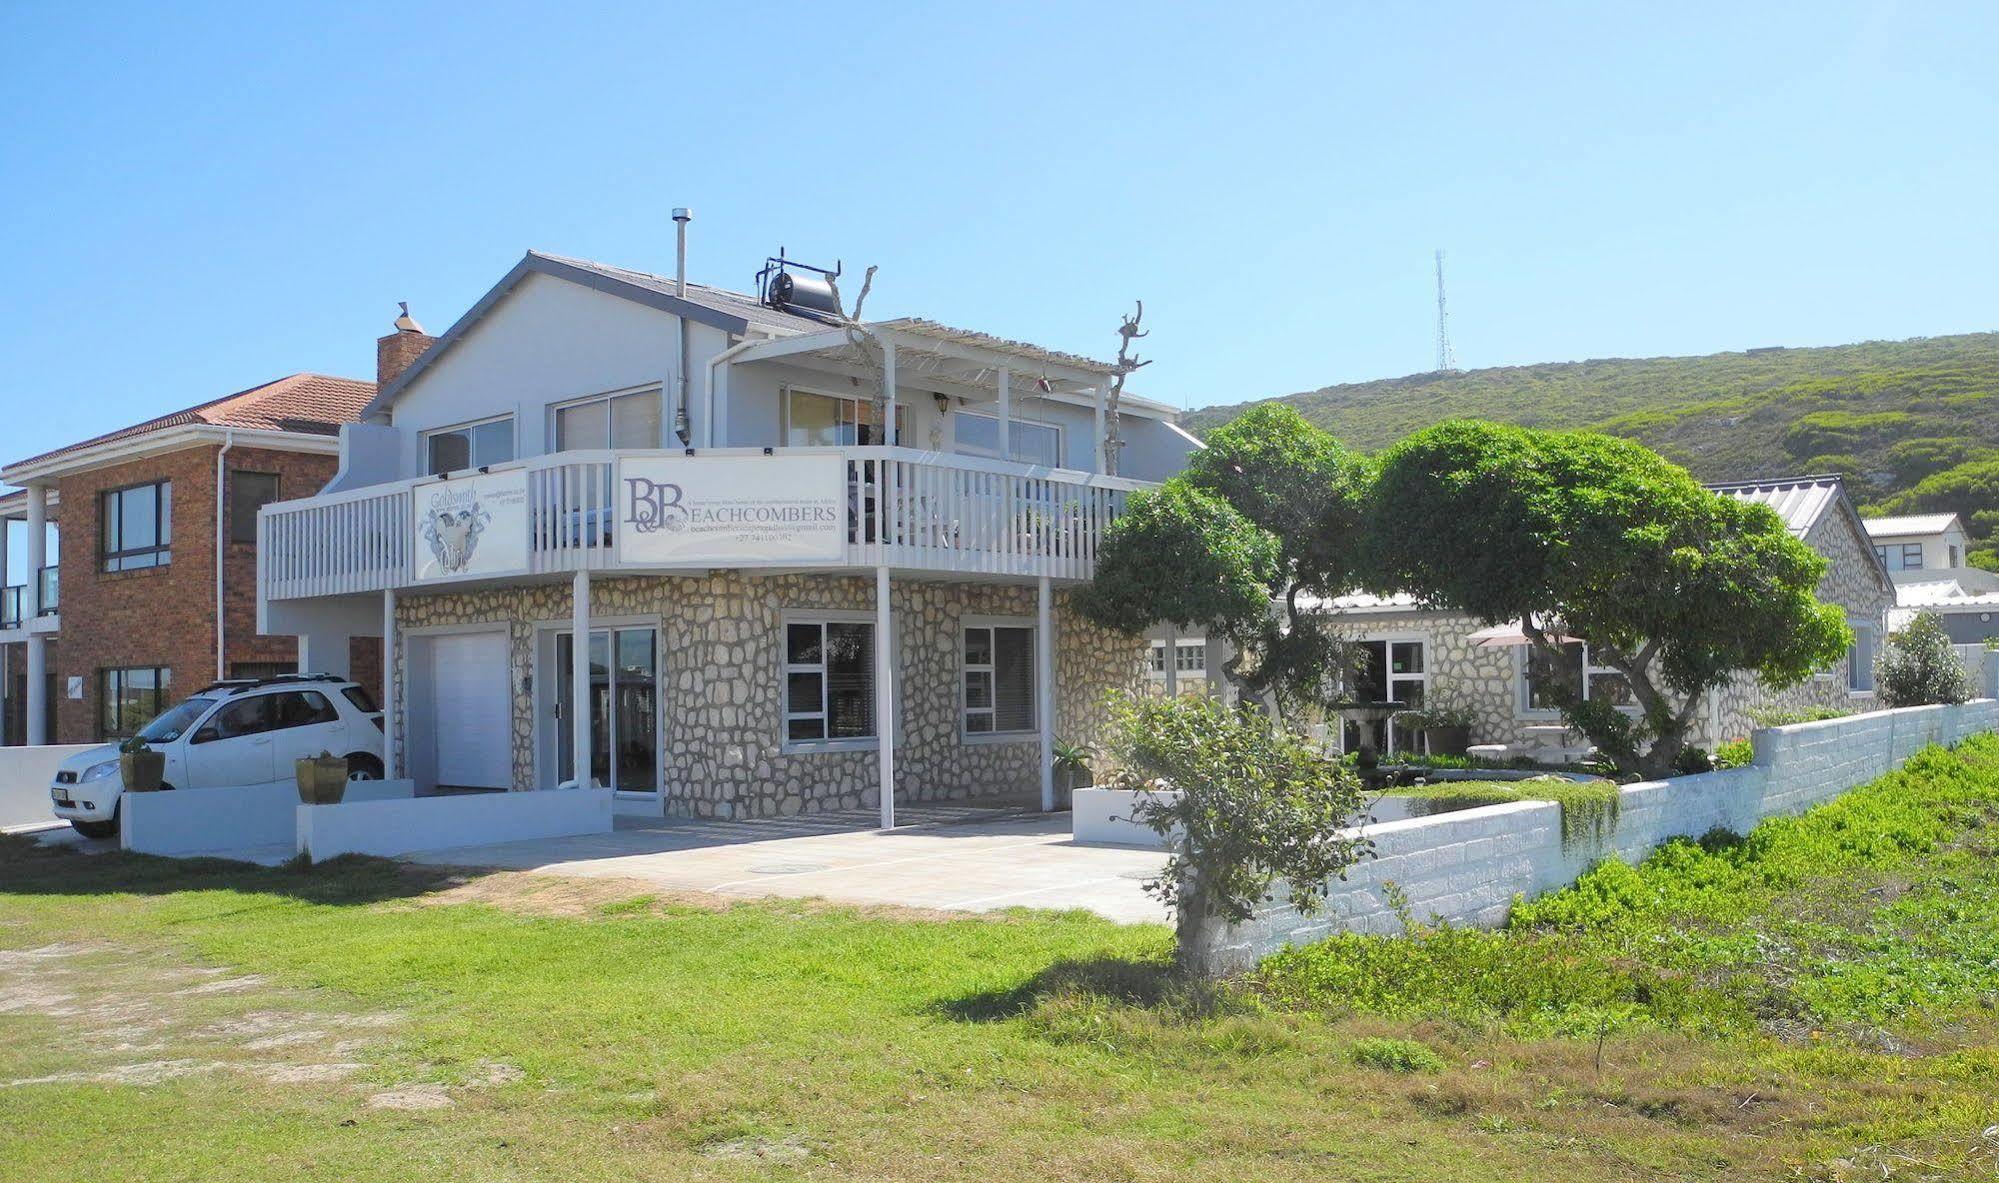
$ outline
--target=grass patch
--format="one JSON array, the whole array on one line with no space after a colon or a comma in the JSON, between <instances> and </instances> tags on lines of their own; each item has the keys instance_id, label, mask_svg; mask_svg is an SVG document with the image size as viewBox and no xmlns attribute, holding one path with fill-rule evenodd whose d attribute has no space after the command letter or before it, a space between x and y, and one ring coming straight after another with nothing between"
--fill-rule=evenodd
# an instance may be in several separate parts
<instances>
[{"instance_id":1,"label":"grass patch","mask_svg":"<svg viewBox=\"0 0 1999 1183\"><path fill-rule=\"evenodd\" d=\"M1621 799L1618 786L1607 780L1576 781L1561 777L1548 776L1510 781L1451 781L1390 789L1386 795L1406 798L1417 815L1441 813L1476 807L1531 800L1550 801L1560 804L1563 846L1567 849L1578 845L1603 846L1615 828Z\"/></svg>"},{"instance_id":2,"label":"grass patch","mask_svg":"<svg viewBox=\"0 0 1999 1183\"><path fill-rule=\"evenodd\" d=\"M1368 1037L1356 1041L1351 1050L1352 1060L1359 1066L1400 1073L1439 1073L1445 1068L1445 1060L1428 1046L1415 1040L1384 1037Z\"/></svg>"}]
</instances>

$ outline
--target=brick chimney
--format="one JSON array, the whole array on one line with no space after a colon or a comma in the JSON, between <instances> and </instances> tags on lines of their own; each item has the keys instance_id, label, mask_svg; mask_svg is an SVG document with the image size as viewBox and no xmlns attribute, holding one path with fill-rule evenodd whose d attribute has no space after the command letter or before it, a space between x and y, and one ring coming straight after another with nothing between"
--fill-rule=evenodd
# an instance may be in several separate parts
<instances>
[{"instance_id":1,"label":"brick chimney","mask_svg":"<svg viewBox=\"0 0 1999 1183\"><path fill-rule=\"evenodd\" d=\"M400 314L393 323L395 331L377 339L377 389L386 387L407 369L422 354L436 342L436 338L425 333L420 325L410 316L406 302L399 302Z\"/></svg>"}]
</instances>

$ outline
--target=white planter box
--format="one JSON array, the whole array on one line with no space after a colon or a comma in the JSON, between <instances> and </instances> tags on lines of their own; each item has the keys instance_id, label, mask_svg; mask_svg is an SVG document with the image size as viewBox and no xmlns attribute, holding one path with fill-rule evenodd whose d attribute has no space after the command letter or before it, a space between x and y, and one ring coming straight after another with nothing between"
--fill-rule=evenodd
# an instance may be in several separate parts
<instances>
[{"instance_id":1,"label":"white planter box","mask_svg":"<svg viewBox=\"0 0 1999 1183\"><path fill-rule=\"evenodd\" d=\"M147 854L174 856L242 852L258 848L292 848L299 801L295 778L256 785L123 794L121 816L121 841L124 849ZM416 789L413 780L350 782L345 793L347 801L374 801L412 798Z\"/></svg>"},{"instance_id":2,"label":"white planter box","mask_svg":"<svg viewBox=\"0 0 1999 1183\"><path fill-rule=\"evenodd\" d=\"M0 747L0 829L39 824L55 824L58 820L52 813L51 786L58 764L99 744L69 745Z\"/></svg>"},{"instance_id":3,"label":"white planter box","mask_svg":"<svg viewBox=\"0 0 1999 1183\"><path fill-rule=\"evenodd\" d=\"M348 853L388 857L433 850L563 836L610 832L613 827L613 794L607 789L561 789L540 791L458 795L320 806L295 805L296 849L316 863Z\"/></svg>"},{"instance_id":4,"label":"white planter box","mask_svg":"<svg viewBox=\"0 0 1999 1183\"><path fill-rule=\"evenodd\" d=\"M1137 846L1163 850L1166 844L1162 836L1146 826L1130 819L1142 798L1153 798L1168 801L1178 800L1178 791L1150 792L1092 787L1075 790L1072 796L1072 837L1076 843Z\"/></svg>"}]
</instances>

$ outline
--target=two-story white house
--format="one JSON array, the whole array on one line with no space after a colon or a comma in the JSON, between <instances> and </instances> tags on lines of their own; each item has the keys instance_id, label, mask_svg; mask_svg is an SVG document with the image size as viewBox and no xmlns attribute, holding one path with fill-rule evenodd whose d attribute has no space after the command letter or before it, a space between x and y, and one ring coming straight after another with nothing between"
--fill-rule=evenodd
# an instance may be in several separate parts
<instances>
[{"instance_id":1,"label":"two-story white house","mask_svg":"<svg viewBox=\"0 0 1999 1183\"><path fill-rule=\"evenodd\" d=\"M388 764L426 789L528 790L591 782L614 789L622 811L744 818L874 806L891 825L894 803L1050 791L1052 741L1090 739L1102 694L1146 682L1146 642L1096 629L1069 609L1073 590L1091 577L1101 536L1133 491L1176 472L1195 444L1161 404L1126 396L1117 414L1120 476L1109 475L1111 364L916 318L843 323L817 270L773 260L751 295L533 251L434 341L405 319L380 345L380 393L342 437L341 471L319 496L267 506L260 521L261 631L299 635L305 667L341 673L351 637L384 637Z\"/></svg>"}]
</instances>

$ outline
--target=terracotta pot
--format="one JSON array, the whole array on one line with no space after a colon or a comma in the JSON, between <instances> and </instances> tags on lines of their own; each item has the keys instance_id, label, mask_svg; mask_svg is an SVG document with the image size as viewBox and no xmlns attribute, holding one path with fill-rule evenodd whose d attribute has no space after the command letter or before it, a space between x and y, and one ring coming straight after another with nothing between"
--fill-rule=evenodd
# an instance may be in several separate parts
<instances>
[{"instance_id":1,"label":"terracotta pot","mask_svg":"<svg viewBox=\"0 0 1999 1183\"><path fill-rule=\"evenodd\" d=\"M165 766L165 753L148 749L141 749L122 753L120 757L121 778L126 792L148 792L161 790Z\"/></svg>"},{"instance_id":2,"label":"terracotta pot","mask_svg":"<svg viewBox=\"0 0 1999 1183\"><path fill-rule=\"evenodd\" d=\"M304 757L295 761L295 776L301 803L309 805L325 805L338 804L343 800L348 773L347 763L343 757Z\"/></svg>"}]
</instances>

